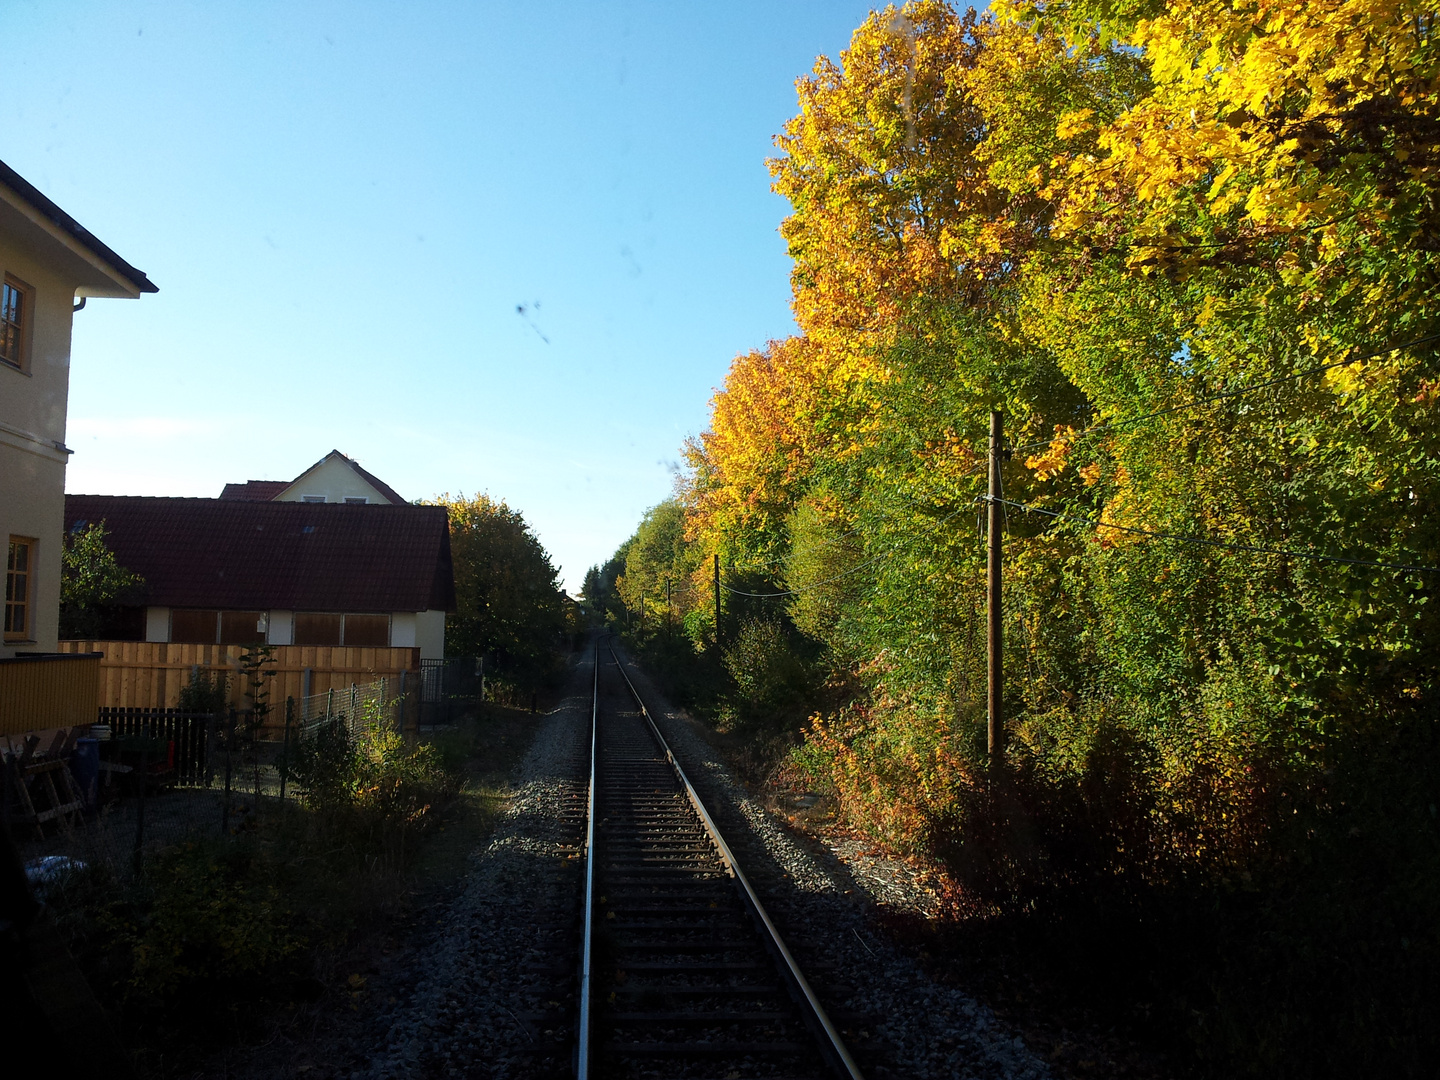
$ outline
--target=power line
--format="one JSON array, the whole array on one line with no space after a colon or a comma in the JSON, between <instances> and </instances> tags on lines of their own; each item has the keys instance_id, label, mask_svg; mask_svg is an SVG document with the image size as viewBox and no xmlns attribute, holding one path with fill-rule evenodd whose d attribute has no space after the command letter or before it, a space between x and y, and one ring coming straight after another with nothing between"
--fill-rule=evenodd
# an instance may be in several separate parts
<instances>
[{"instance_id":1,"label":"power line","mask_svg":"<svg viewBox=\"0 0 1440 1080\"><path fill-rule=\"evenodd\" d=\"M728 569L737 570L758 570L781 565L789 562L789 557L777 557L772 559L752 563L732 564ZM838 544L866 529L865 523L858 523L841 535L828 539L816 546L815 551ZM970 478L984 471L987 466L982 463L955 477L956 482ZM903 502L903 507L912 507L934 505L917 499L908 499ZM941 523L948 521L954 514L941 518ZM762 595L762 594L737 593L737 595ZM787 595L781 593L763 595Z\"/></svg>"},{"instance_id":2,"label":"power line","mask_svg":"<svg viewBox=\"0 0 1440 1080\"><path fill-rule=\"evenodd\" d=\"M1136 424L1213 402L1244 396L1268 388L1402 350L1408 349L1440 339L1440 332L1406 342L1388 346L1345 360L1315 366L1302 371L1265 380L1248 386L1199 397L1188 402L1132 417L1104 422L1085 429L1071 437L1075 440L1099 431ZM1013 452L1022 452L1051 445L1054 439L1011 448Z\"/></svg>"},{"instance_id":3,"label":"power line","mask_svg":"<svg viewBox=\"0 0 1440 1080\"><path fill-rule=\"evenodd\" d=\"M1292 557L1343 564L1389 569L1428 574L1440 574L1440 567L1393 563L1327 555L1317 553L1232 543L1201 537L1188 536L1142 529L1099 520L1086 522L1095 526L1141 535L1231 550ZM993 501L1024 511L1057 519L1065 517L1062 513L999 498ZM982 501L990 501L988 496L981 496Z\"/></svg>"},{"instance_id":4,"label":"power line","mask_svg":"<svg viewBox=\"0 0 1440 1080\"><path fill-rule=\"evenodd\" d=\"M733 595L755 598L775 598L799 595L827 585L889 557L890 552L882 552L830 578L796 589L765 593L753 593L734 589L722 583L721 589ZM968 508L969 504L964 504L937 521L936 525L944 525Z\"/></svg>"}]
</instances>

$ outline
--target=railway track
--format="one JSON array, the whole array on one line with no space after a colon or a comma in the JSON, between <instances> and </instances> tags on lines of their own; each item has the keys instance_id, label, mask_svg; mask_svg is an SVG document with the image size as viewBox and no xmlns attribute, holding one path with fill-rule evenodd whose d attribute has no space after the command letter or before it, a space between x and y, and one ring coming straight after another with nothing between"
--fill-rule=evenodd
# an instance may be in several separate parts
<instances>
[{"instance_id":1,"label":"railway track","mask_svg":"<svg viewBox=\"0 0 1440 1080\"><path fill-rule=\"evenodd\" d=\"M763 1078L860 1080L862 1074L718 828L662 736L615 653L597 642L594 675L576 1072L580 1080L617 1077Z\"/></svg>"}]
</instances>

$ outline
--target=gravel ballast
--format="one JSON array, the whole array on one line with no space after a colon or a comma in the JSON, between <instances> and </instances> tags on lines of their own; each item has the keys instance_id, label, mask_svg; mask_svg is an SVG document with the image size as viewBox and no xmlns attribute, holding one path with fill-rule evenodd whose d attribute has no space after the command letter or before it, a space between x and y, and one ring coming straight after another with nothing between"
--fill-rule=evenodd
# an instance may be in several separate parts
<instances>
[{"instance_id":1,"label":"gravel ballast","mask_svg":"<svg viewBox=\"0 0 1440 1080\"><path fill-rule=\"evenodd\" d=\"M671 707L639 668L626 666L664 736L731 842L770 884L759 891L804 967L808 956L834 965L833 981L852 990L843 1001L823 1001L827 1008L874 1016L874 1030L864 1029L877 1046L872 1052L882 1064L869 1070L878 1077L1038 1080L1051 1075L1047 1066L985 1006L955 988L935 984L917 963L875 930L870 914L878 904L923 914L933 909L934 899L908 864L872 854L866 846L848 839L816 851L803 846L791 831L743 788L704 736L699 723Z\"/></svg>"},{"instance_id":2,"label":"gravel ballast","mask_svg":"<svg viewBox=\"0 0 1440 1080\"><path fill-rule=\"evenodd\" d=\"M415 977L413 990L377 1015L373 1029L383 1034L368 1054L369 1064L351 1074L357 1080L456 1076L505 1078L552 1077L567 1074L572 1034L574 952L578 949L573 933L580 888L579 825L562 817L585 792L590 714L590 653L584 653L574 672L570 692L543 721L519 770L516 795L484 849L474 854L464 888L440 931L410 963Z\"/></svg>"},{"instance_id":3,"label":"gravel ballast","mask_svg":"<svg viewBox=\"0 0 1440 1080\"><path fill-rule=\"evenodd\" d=\"M581 860L577 856L584 829L574 812L584 795L588 753L590 656L587 650L576 664L568 696L543 720L516 776L516 794L486 845L472 855L463 887L430 936L400 963L405 972L365 1025L369 1037L313 1072L369 1080L462 1076L506 1078L566 1077L570 1074ZM827 1008L851 1019L855 1048L872 1080L966 1078L1030 1080L1051 1075L1045 1065L985 1007L965 994L929 979L919 964L877 930L872 915L878 904L923 912L931 901L923 883L905 864L885 859L857 844L812 850L738 783L693 721L671 707L633 666L630 673L682 764L721 825L803 967L814 965Z\"/></svg>"}]
</instances>

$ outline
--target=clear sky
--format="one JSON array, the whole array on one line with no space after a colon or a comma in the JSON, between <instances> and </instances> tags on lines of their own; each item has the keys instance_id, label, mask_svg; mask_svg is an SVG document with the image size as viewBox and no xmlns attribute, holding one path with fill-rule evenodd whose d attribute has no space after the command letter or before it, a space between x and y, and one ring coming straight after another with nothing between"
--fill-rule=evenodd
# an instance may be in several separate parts
<instances>
[{"instance_id":1,"label":"clear sky","mask_svg":"<svg viewBox=\"0 0 1440 1080\"><path fill-rule=\"evenodd\" d=\"M797 109L793 84L821 54L836 56L870 8L847 0L692 3L151 3L0 0L6 99L0 157L159 285L157 296L92 302L75 320L69 412L69 492L216 496L226 481L291 478L337 447L409 498L485 491L524 512L572 589L631 532L643 511L669 494L683 438L704 428L709 398L735 354L791 332L787 257L777 229L788 205L768 190L772 137Z\"/></svg>"}]
</instances>

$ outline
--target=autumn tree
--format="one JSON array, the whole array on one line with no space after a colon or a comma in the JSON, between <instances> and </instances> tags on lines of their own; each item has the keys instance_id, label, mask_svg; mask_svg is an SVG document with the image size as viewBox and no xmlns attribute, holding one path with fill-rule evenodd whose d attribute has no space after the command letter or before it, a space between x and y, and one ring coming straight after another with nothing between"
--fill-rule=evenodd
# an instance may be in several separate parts
<instances>
[{"instance_id":1,"label":"autumn tree","mask_svg":"<svg viewBox=\"0 0 1440 1080\"><path fill-rule=\"evenodd\" d=\"M450 538L458 611L447 616L446 649L451 656L494 656L501 674L529 686L545 672L567 628L566 611L556 571L546 551L519 511L485 495L471 497L440 495L433 504L446 506L449 516Z\"/></svg>"}]
</instances>

